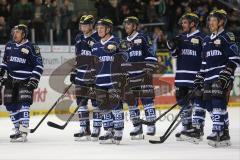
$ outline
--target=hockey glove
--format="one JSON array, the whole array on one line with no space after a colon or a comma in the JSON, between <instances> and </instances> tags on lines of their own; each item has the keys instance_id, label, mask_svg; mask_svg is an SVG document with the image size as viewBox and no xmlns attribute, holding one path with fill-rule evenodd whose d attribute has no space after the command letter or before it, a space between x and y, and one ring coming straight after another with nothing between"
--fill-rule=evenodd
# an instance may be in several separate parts
<instances>
[{"instance_id":1,"label":"hockey glove","mask_svg":"<svg viewBox=\"0 0 240 160\"><path fill-rule=\"evenodd\" d=\"M219 75L219 79L222 85L223 89L229 88L228 87L231 83L232 82L231 77L233 74L236 68L237 67L233 64L229 64L231 63L227 64L225 68L221 71L220 71Z\"/></svg>"},{"instance_id":2,"label":"hockey glove","mask_svg":"<svg viewBox=\"0 0 240 160\"><path fill-rule=\"evenodd\" d=\"M204 82L204 78L202 74L203 73L198 72L196 75L194 82L194 88L202 89L203 87Z\"/></svg>"},{"instance_id":3,"label":"hockey glove","mask_svg":"<svg viewBox=\"0 0 240 160\"><path fill-rule=\"evenodd\" d=\"M5 72L6 71L1 68L0 69L0 86L3 86L4 82L4 77L3 79Z\"/></svg>"},{"instance_id":4,"label":"hockey glove","mask_svg":"<svg viewBox=\"0 0 240 160\"><path fill-rule=\"evenodd\" d=\"M74 84L75 84L76 72L71 72L70 75L70 82Z\"/></svg>"},{"instance_id":5,"label":"hockey glove","mask_svg":"<svg viewBox=\"0 0 240 160\"><path fill-rule=\"evenodd\" d=\"M35 79L30 79L26 86L29 90L33 90L37 88L38 86L39 81Z\"/></svg>"},{"instance_id":6,"label":"hockey glove","mask_svg":"<svg viewBox=\"0 0 240 160\"><path fill-rule=\"evenodd\" d=\"M177 56L179 52L179 47L181 43L181 41L180 36L176 36L174 39L170 40L167 41L167 46L170 51L172 55L173 56Z\"/></svg>"},{"instance_id":7,"label":"hockey glove","mask_svg":"<svg viewBox=\"0 0 240 160\"><path fill-rule=\"evenodd\" d=\"M4 84L4 78L2 77L0 77L0 86L1 88Z\"/></svg>"}]
</instances>

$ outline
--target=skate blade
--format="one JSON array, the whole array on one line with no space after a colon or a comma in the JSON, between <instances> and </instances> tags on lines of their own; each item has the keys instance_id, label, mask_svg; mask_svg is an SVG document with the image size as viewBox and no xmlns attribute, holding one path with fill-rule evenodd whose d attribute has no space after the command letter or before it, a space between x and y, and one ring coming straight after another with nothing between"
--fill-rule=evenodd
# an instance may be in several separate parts
<instances>
[{"instance_id":1,"label":"skate blade","mask_svg":"<svg viewBox=\"0 0 240 160\"><path fill-rule=\"evenodd\" d=\"M75 137L74 140L77 141L91 141L91 137L89 136L85 136L83 137Z\"/></svg>"},{"instance_id":2,"label":"skate blade","mask_svg":"<svg viewBox=\"0 0 240 160\"><path fill-rule=\"evenodd\" d=\"M102 144L115 144L115 143L114 139L109 139L107 140L99 140L99 143Z\"/></svg>"},{"instance_id":3,"label":"skate blade","mask_svg":"<svg viewBox=\"0 0 240 160\"><path fill-rule=\"evenodd\" d=\"M117 145L120 145L120 140L115 140L115 144Z\"/></svg>"},{"instance_id":4,"label":"skate blade","mask_svg":"<svg viewBox=\"0 0 240 160\"><path fill-rule=\"evenodd\" d=\"M223 141L219 142L209 140L208 142L208 146L209 145L215 148L226 147L231 146L231 144L230 140Z\"/></svg>"},{"instance_id":5,"label":"skate blade","mask_svg":"<svg viewBox=\"0 0 240 160\"><path fill-rule=\"evenodd\" d=\"M141 135L131 136L131 140L140 140L144 139L144 135L143 134L139 134ZM152 137L152 136L151 135L151 137Z\"/></svg>"},{"instance_id":6,"label":"skate blade","mask_svg":"<svg viewBox=\"0 0 240 160\"><path fill-rule=\"evenodd\" d=\"M91 141L95 142L99 140L98 137L91 137Z\"/></svg>"},{"instance_id":7,"label":"skate blade","mask_svg":"<svg viewBox=\"0 0 240 160\"><path fill-rule=\"evenodd\" d=\"M184 135L180 136L182 137L183 141L186 141L193 144L199 144L202 140L203 142L203 137L200 137L200 139L186 136Z\"/></svg>"},{"instance_id":8,"label":"skate blade","mask_svg":"<svg viewBox=\"0 0 240 160\"><path fill-rule=\"evenodd\" d=\"M28 141L26 137L20 137L22 138L12 139L11 138L10 142L15 143L23 143Z\"/></svg>"},{"instance_id":9,"label":"skate blade","mask_svg":"<svg viewBox=\"0 0 240 160\"><path fill-rule=\"evenodd\" d=\"M184 139L181 135L180 137L176 137L176 141L185 141L185 137Z\"/></svg>"}]
</instances>

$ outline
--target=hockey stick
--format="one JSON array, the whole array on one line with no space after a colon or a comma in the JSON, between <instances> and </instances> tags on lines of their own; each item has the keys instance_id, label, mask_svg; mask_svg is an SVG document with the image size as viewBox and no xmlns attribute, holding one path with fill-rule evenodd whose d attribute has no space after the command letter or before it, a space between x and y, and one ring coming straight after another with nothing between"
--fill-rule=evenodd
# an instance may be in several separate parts
<instances>
[{"instance_id":1,"label":"hockey stick","mask_svg":"<svg viewBox=\"0 0 240 160\"><path fill-rule=\"evenodd\" d=\"M162 114L153 121L150 122L142 119L140 119L140 123L146 125L153 125L159 120L172 110L177 106L179 105L179 103L187 102L188 100L189 99L190 99L192 94L196 91L196 87L192 92L188 93L181 101L180 99L180 102L175 103L175 104Z\"/></svg>"},{"instance_id":2,"label":"hockey stick","mask_svg":"<svg viewBox=\"0 0 240 160\"><path fill-rule=\"evenodd\" d=\"M172 123L170 125L166 131L165 132L163 136L161 136L159 141L153 140L149 140L149 142L153 144L162 143L168 138L173 131L177 128L181 121L181 120L176 123L177 119L178 119L185 108L184 106L179 112ZM192 93L191 91L189 95L188 93L188 97L187 97L185 102L191 101L190 100L193 94L197 89L198 88L196 88L192 90Z\"/></svg>"},{"instance_id":3,"label":"hockey stick","mask_svg":"<svg viewBox=\"0 0 240 160\"><path fill-rule=\"evenodd\" d=\"M154 144L164 143L167 138L171 135L174 130L178 127L181 122L181 120L179 120L172 129L168 132L167 131L164 135L166 136L161 136L159 141L155 140L149 140L149 143Z\"/></svg>"},{"instance_id":4,"label":"hockey stick","mask_svg":"<svg viewBox=\"0 0 240 160\"><path fill-rule=\"evenodd\" d=\"M65 88L64 92L62 94L52 106L44 116L39 122L36 126L35 128L31 129L26 128L21 126L21 124L19 130L23 132L32 133L34 133L46 118L55 107L59 102L62 98L64 98L69 89L71 88L72 84L72 83L66 88Z\"/></svg>"},{"instance_id":5,"label":"hockey stick","mask_svg":"<svg viewBox=\"0 0 240 160\"><path fill-rule=\"evenodd\" d=\"M75 108L75 109L71 114L67 120L63 125L60 125L50 121L47 122L47 125L54 128L64 130L62 129L66 129L65 128L71 120L80 107L82 105L77 105L79 106Z\"/></svg>"},{"instance_id":6,"label":"hockey stick","mask_svg":"<svg viewBox=\"0 0 240 160\"><path fill-rule=\"evenodd\" d=\"M80 107L82 105L78 105L78 107L74 110L73 114L72 112L71 114L67 120L64 124L65 125L60 125L50 121L47 122L47 125L54 128L64 130L62 129L66 129L65 128L71 120Z\"/></svg>"}]
</instances>

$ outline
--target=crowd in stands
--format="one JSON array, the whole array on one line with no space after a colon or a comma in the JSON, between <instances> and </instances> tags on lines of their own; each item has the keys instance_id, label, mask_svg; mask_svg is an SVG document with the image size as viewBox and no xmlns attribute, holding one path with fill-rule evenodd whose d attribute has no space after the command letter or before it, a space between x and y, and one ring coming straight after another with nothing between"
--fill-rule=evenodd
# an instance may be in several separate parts
<instances>
[{"instance_id":1,"label":"crowd in stands","mask_svg":"<svg viewBox=\"0 0 240 160\"><path fill-rule=\"evenodd\" d=\"M121 25L124 18L131 15L137 16L142 24L151 23L157 23L161 24L164 23L164 25L143 28L143 30L147 30L152 36L156 48L165 48L165 42L167 38L175 36L179 31L178 21L182 14L186 12L196 12L200 17L200 23L199 28L206 32L208 32L206 25L206 18L210 11L216 8L222 8L228 11L228 30L232 31L236 35L240 35L240 26L239 11L230 8L215 0L202 0L198 1L194 0L92 0L95 10L95 17L100 18L107 17L112 19L115 26ZM67 44L67 29L71 29L72 41L73 42L74 37L78 32L78 22L81 15L87 13L74 10L74 2L70 0L62 0L62 3L58 3L60 0L0 0L0 44L6 43L8 41L11 28L15 25L21 23L27 24L31 28L35 28L35 38L37 43L49 43L49 33L51 28L53 32L54 41L64 44ZM119 26L114 28L119 30Z\"/></svg>"}]
</instances>

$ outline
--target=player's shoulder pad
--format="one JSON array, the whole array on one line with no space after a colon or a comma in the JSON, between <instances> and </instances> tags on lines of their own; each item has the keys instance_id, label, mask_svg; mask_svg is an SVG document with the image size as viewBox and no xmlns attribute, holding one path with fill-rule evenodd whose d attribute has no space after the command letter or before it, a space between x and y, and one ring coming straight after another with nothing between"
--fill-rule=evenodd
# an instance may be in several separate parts
<instances>
[{"instance_id":1,"label":"player's shoulder pad","mask_svg":"<svg viewBox=\"0 0 240 160\"><path fill-rule=\"evenodd\" d=\"M147 44L149 46L153 45L152 44L152 41L149 35L141 33L139 33L137 37L141 38L143 42Z\"/></svg>"},{"instance_id":2,"label":"player's shoulder pad","mask_svg":"<svg viewBox=\"0 0 240 160\"><path fill-rule=\"evenodd\" d=\"M202 41L207 35L204 33L200 31L197 35L199 36L200 39L201 37Z\"/></svg>"},{"instance_id":3,"label":"player's shoulder pad","mask_svg":"<svg viewBox=\"0 0 240 160\"><path fill-rule=\"evenodd\" d=\"M115 37L115 36L111 39L109 40L116 43L120 43L120 38L119 37Z\"/></svg>"},{"instance_id":4,"label":"player's shoulder pad","mask_svg":"<svg viewBox=\"0 0 240 160\"><path fill-rule=\"evenodd\" d=\"M97 32L95 31L91 36L96 42L100 41L100 38Z\"/></svg>"},{"instance_id":5,"label":"player's shoulder pad","mask_svg":"<svg viewBox=\"0 0 240 160\"><path fill-rule=\"evenodd\" d=\"M78 33L75 38L75 43L79 43L83 37L83 34L82 33Z\"/></svg>"},{"instance_id":6,"label":"player's shoulder pad","mask_svg":"<svg viewBox=\"0 0 240 160\"><path fill-rule=\"evenodd\" d=\"M5 46L5 47L9 47L13 45L11 44L14 44L14 42L12 41L8 41Z\"/></svg>"},{"instance_id":7,"label":"player's shoulder pad","mask_svg":"<svg viewBox=\"0 0 240 160\"><path fill-rule=\"evenodd\" d=\"M37 44L29 42L27 43L26 44L26 48L30 48L32 50L33 54L37 55L38 57L40 54L40 48Z\"/></svg>"},{"instance_id":8,"label":"player's shoulder pad","mask_svg":"<svg viewBox=\"0 0 240 160\"><path fill-rule=\"evenodd\" d=\"M235 42L236 40L235 35L231 32L226 32L226 37L229 42Z\"/></svg>"}]
</instances>

